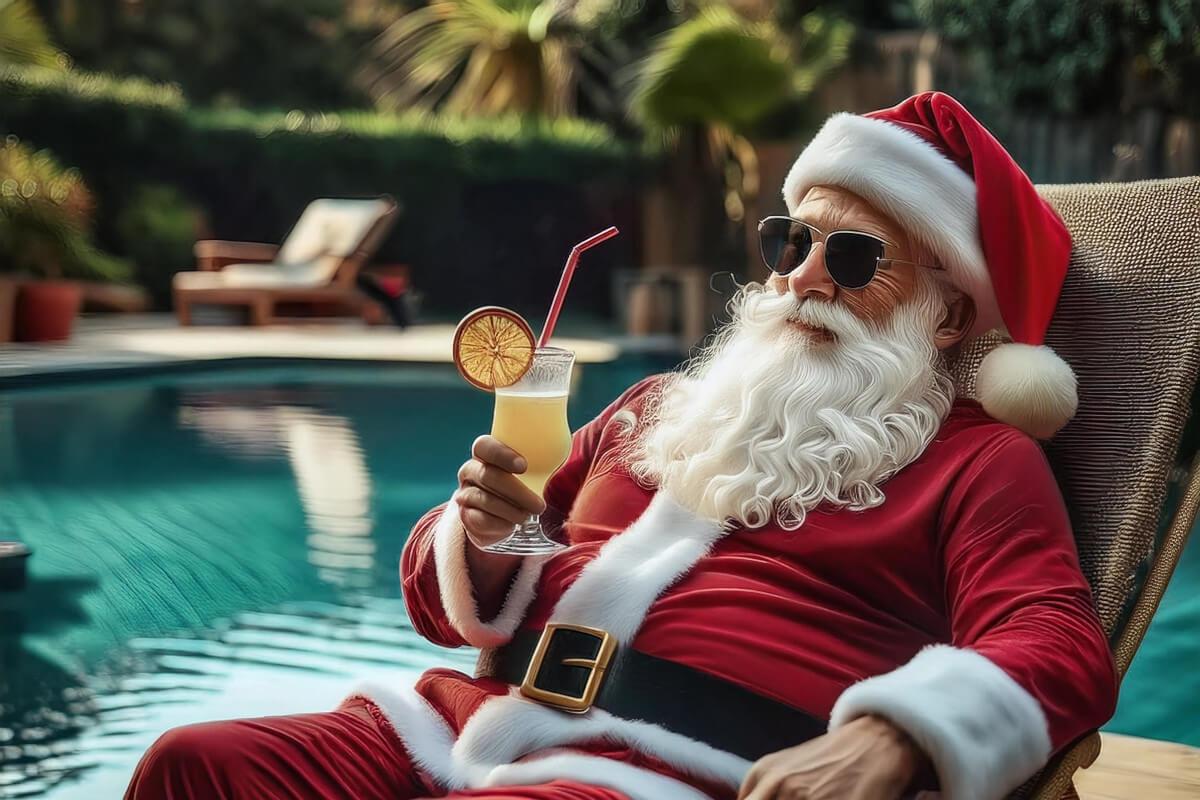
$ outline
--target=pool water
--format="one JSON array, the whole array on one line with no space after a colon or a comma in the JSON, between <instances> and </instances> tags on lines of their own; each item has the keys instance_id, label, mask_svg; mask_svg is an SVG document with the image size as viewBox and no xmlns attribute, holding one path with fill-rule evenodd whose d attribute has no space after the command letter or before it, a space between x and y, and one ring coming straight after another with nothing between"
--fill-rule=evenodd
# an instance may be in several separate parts
<instances>
[{"instance_id":1,"label":"pool water","mask_svg":"<svg viewBox=\"0 0 1200 800\"><path fill-rule=\"evenodd\" d=\"M424 511L448 498L473 439L491 426L491 397L466 386L452 368L370 367L349 369L312 367L208 372L12 391L0 396L0 538L18 538L33 548L28 589L0 595L0 797L119 798L140 753L167 727L203 719L329 709L362 677L405 682L435 663L471 670L475 653L437 649L411 631L400 595L396 564L410 528ZM667 364L628 361L582 367L570 406L573 427L584 423L634 380Z\"/></svg>"},{"instance_id":2,"label":"pool water","mask_svg":"<svg viewBox=\"0 0 1200 800\"><path fill-rule=\"evenodd\" d=\"M0 798L118 798L140 753L167 727L205 719L321 710L333 707L360 678L405 682L435 663L471 670L475 653L438 649L419 638L407 623L396 572L399 554L412 524L424 511L447 498L473 438L490 427L491 397L464 386L450 368L406 366L280 367L178 373L20 389L0 395L0 538L18 538L34 548L27 590L0 595ZM1115 730L1200 745L1200 673L1188 666L1200 663L1200 545L1192 544L1127 681ZM570 404L572 428L582 424L637 378L670 365L647 359L583 367Z\"/></svg>"}]
</instances>

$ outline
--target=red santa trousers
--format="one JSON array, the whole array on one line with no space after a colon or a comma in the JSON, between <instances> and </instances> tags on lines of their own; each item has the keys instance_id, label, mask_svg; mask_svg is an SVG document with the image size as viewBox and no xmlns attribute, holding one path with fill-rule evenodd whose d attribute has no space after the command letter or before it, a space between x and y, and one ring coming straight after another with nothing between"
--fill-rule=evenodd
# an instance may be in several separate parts
<instances>
[{"instance_id":1,"label":"red santa trousers","mask_svg":"<svg viewBox=\"0 0 1200 800\"><path fill-rule=\"evenodd\" d=\"M609 789L561 780L534 786L513 786L446 793L414 766L388 722L370 702L356 696L332 712L211 722L181 727L167 732L148 750L135 770L124 800L410 800L414 798L475 798L479 800L627 800L625 795Z\"/></svg>"}]
</instances>

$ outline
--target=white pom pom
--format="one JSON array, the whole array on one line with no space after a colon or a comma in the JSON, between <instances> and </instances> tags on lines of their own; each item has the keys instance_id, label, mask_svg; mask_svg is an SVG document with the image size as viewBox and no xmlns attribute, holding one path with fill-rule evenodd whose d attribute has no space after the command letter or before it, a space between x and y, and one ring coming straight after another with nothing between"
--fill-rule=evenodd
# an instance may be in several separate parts
<instances>
[{"instance_id":1,"label":"white pom pom","mask_svg":"<svg viewBox=\"0 0 1200 800\"><path fill-rule=\"evenodd\" d=\"M1077 407L1076 378L1069 365L1047 347L1012 343L998 345L983 359L976 377L976 395L986 412L995 419L1011 424L1038 439L1049 439L1074 416Z\"/></svg>"}]
</instances>

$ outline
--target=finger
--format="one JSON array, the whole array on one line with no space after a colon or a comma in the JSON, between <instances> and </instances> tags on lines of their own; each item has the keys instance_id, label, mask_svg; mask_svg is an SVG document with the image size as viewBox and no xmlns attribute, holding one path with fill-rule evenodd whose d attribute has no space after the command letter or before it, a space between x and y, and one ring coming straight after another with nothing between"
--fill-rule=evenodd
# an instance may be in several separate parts
<instances>
[{"instance_id":1,"label":"finger","mask_svg":"<svg viewBox=\"0 0 1200 800\"><path fill-rule=\"evenodd\" d=\"M775 800L806 800L814 796L809 780L800 775L792 775L780 781L774 794ZM833 792L825 792L820 795L835 800L847 800L840 789Z\"/></svg>"},{"instance_id":2,"label":"finger","mask_svg":"<svg viewBox=\"0 0 1200 800\"><path fill-rule=\"evenodd\" d=\"M754 764L744 777L737 796L737 800L745 800L754 789L764 773L765 769L761 760Z\"/></svg>"},{"instance_id":3,"label":"finger","mask_svg":"<svg viewBox=\"0 0 1200 800\"><path fill-rule=\"evenodd\" d=\"M511 504L504 499L472 484L457 490L452 497L460 507L478 509L505 520L512 524L519 524L529 516L526 511Z\"/></svg>"},{"instance_id":4,"label":"finger","mask_svg":"<svg viewBox=\"0 0 1200 800\"><path fill-rule=\"evenodd\" d=\"M493 465L511 473L522 474L527 468L527 462L521 455L490 435L484 435L477 438L473 444L472 449L473 457L485 463Z\"/></svg>"},{"instance_id":5,"label":"finger","mask_svg":"<svg viewBox=\"0 0 1200 800\"><path fill-rule=\"evenodd\" d=\"M761 777L752 790L745 798L745 800L773 800L776 796L776 790L780 781L780 777L773 772L769 772Z\"/></svg>"},{"instance_id":6,"label":"finger","mask_svg":"<svg viewBox=\"0 0 1200 800\"><path fill-rule=\"evenodd\" d=\"M898 780L882 772L873 774L868 774L859 781L852 795L852 800L902 800L902 798L910 796L907 792L908 782Z\"/></svg>"},{"instance_id":7,"label":"finger","mask_svg":"<svg viewBox=\"0 0 1200 800\"><path fill-rule=\"evenodd\" d=\"M759 783L775 772L774 762L780 754L776 752L762 757L752 765L744 779L739 793L738 800L743 800L756 788Z\"/></svg>"},{"instance_id":8,"label":"finger","mask_svg":"<svg viewBox=\"0 0 1200 800\"><path fill-rule=\"evenodd\" d=\"M460 472L460 485L475 485L501 497L513 505L524 510L526 515L543 513L546 506L544 500L521 482L519 478L501 468L477 461L467 463Z\"/></svg>"},{"instance_id":9,"label":"finger","mask_svg":"<svg viewBox=\"0 0 1200 800\"><path fill-rule=\"evenodd\" d=\"M505 520L478 509L466 508L459 511L460 518L468 537L476 547L485 547L508 538L512 533L513 525Z\"/></svg>"}]
</instances>

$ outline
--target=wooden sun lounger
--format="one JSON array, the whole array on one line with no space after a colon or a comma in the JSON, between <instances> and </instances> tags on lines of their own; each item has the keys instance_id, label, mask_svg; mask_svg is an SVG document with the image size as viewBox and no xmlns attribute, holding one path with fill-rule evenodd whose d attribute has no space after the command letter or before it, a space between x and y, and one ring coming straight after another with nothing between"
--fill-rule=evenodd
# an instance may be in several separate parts
<instances>
[{"instance_id":1,"label":"wooden sun lounger","mask_svg":"<svg viewBox=\"0 0 1200 800\"><path fill-rule=\"evenodd\" d=\"M397 205L389 196L370 200L318 200L311 203L283 245L211 240L196 242L197 271L177 273L173 287L175 311L180 325L191 325L193 305L245 306L251 325L266 325L277 321L277 308L285 303L328 308L337 313L359 313L364 299L355 286L358 273L374 254L398 217ZM346 231L346 212L364 214L362 229ZM303 280L294 280L288 275L303 272ZM320 244L323 236L333 242L332 246ZM278 270L271 270L267 265L278 265Z\"/></svg>"}]
</instances>

